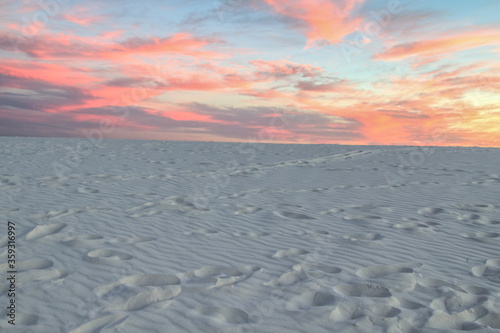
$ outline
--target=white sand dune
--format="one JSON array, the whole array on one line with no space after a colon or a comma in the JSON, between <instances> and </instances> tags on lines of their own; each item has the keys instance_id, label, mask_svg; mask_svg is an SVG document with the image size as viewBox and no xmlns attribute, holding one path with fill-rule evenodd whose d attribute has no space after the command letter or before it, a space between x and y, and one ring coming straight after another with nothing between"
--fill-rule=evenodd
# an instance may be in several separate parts
<instances>
[{"instance_id":1,"label":"white sand dune","mask_svg":"<svg viewBox=\"0 0 500 333\"><path fill-rule=\"evenodd\" d=\"M441 147L437 148L317 145L290 145L106 140L94 147L85 139L4 138L0 138L0 214L4 231L0 232L0 302L4 315L8 304L7 221L16 222L16 326L9 325L5 315L0 320L0 332L242 332L500 332L500 149Z\"/></svg>"}]
</instances>

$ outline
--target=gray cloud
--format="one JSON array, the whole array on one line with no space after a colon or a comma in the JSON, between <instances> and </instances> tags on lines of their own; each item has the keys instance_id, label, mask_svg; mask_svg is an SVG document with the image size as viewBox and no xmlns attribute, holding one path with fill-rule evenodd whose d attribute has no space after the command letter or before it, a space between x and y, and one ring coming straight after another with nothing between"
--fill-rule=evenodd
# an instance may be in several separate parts
<instances>
[{"instance_id":1,"label":"gray cloud","mask_svg":"<svg viewBox=\"0 0 500 333\"><path fill-rule=\"evenodd\" d=\"M25 94L4 92L0 97L0 107L7 106L31 109L39 109L41 104L47 107L52 107L77 104L95 98L83 90L75 87L58 85L52 84L46 81L30 78L19 77L6 74L0 73L0 87L30 90L35 93Z\"/></svg>"},{"instance_id":2,"label":"gray cloud","mask_svg":"<svg viewBox=\"0 0 500 333\"><path fill-rule=\"evenodd\" d=\"M188 104L190 111L202 115L209 115L218 122L210 122L194 120L175 120L166 116L154 114L156 110L134 107L120 107L82 108L64 113L51 113L41 110L29 109L29 105L22 105L20 101L11 102L18 109L24 108L22 113L6 109L0 109L0 135L17 136L84 137L82 129L99 129L99 120L80 121L76 116L87 115L95 115L102 119L115 120L114 125L122 131L144 131L144 126L151 127L154 132L176 133L181 140L183 134L208 134L234 140L257 138L263 129L275 127L283 127L288 133L285 138L290 141L299 141L301 136L334 140L339 139L346 140L362 138L360 131L361 124L354 120L341 117L335 117L313 112L306 112L299 110L289 110L273 107L222 108L196 103ZM120 115L127 115L124 120L116 120ZM281 119L275 117L284 114ZM112 133L107 136L112 137Z\"/></svg>"}]
</instances>

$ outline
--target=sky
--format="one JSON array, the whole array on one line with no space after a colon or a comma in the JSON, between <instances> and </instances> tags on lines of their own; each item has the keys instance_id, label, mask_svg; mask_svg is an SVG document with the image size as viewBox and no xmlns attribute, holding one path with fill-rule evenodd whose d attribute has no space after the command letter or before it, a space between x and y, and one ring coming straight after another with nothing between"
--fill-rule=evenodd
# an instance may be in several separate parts
<instances>
[{"instance_id":1,"label":"sky","mask_svg":"<svg viewBox=\"0 0 500 333\"><path fill-rule=\"evenodd\" d=\"M78 1L74 0L0 0L0 136L61 137L100 137L122 139L329 144L467 146L500 147L500 2L496 0L213 0Z\"/></svg>"}]
</instances>

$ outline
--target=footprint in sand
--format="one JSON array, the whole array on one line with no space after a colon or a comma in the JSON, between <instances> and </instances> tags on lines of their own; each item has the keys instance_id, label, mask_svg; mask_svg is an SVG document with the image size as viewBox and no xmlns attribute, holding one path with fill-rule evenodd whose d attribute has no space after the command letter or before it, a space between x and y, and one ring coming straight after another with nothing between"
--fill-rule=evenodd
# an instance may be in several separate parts
<instances>
[{"instance_id":1,"label":"footprint in sand","mask_svg":"<svg viewBox=\"0 0 500 333\"><path fill-rule=\"evenodd\" d=\"M256 207L244 207L235 212L234 214L238 215L251 214L262 210L262 208Z\"/></svg>"},{"instance_id":2,"label":"footprint in sand","mask_svg":"<svg viewBox=\"0 0 500 333\"><path fill-rule=\"evenodd\" d=\"M94 175L95 181L94 179L94 183L106 183L119 181L124 180L129 180L125 177L117 175L113 175L97 174L98 175Z\"/></svg>"},{"instance_id":3,"label":"footprint in sand","mask_svg":"<svg viewBox=\"0 0 500 333\"><path fill-rule=\"evenodd\" d=\"M500 329L500 313L489 312L489 313L482 317L477 320L478 323L482 325L496 329Z\"/></svg>"},{"instance_id":4,"label":"footprint in sand","mask_svg":"<svg viewBox=\"0 0 500 333\"><path fill-rule=\"evenodd\" d=\"M24 261L20 261L16 263L16 270L19 274L20 273L24 271L33 270L45 269L53 266L53 262L52 261L47 259L35 258L36 259L32 259ZM6 273L9 269L10 271L8 264L6 263L0 265L0 273Z\"/></svg>"},{"instance_id":5,"label":"footprint in sand","mask_svg":"<svg viewBox=\"0 0 500 333\"><path fill-rule=\"evenodd\" d=\"M290 248L292 249L284 250L280 250L276 252L276 253L272 255L272 258L281 259L291 257L293 257L309 253L308 251L300 249L294 248Z\"/></svg>"},{"instance_id":6,"label":"footprint in sand","mask_svg":"<svg viewBox=\"0 0 500 333\"><path fill-rule=\"evenodd\" d=\"M418 282L418 284L424 287L432 289L440 290L444 287L445 287L461 292L466 292L464 289L457 285L453 283L445 281L440 279L432 278L421 278Z\"/></svg>"},{"instance_id":7,"label":"footprint in sand","mask_svg":"<svg viewBox=\"0 0 500 333\"><path fill-rule=\"evenodd\" d=\"M307 274L303 271L292 271L294 272L289 272L282 274L279 278L273 279L268 282L263 283L265 286L278 287L289 286L295 284L304 280L307 279Z\"/></svg>"},{"instance_id":8,"label":"footprint in sand","mask_svg":"<svg viewBox=\"0 0 500 333\"><path fill-rule=\"evenodd\" d=\"M487 278L490 282L500 283L500 259L490 259L486 261L484 265L480 265L472 268L472 272L474 276Z\"/></svg>"},{"instance_id":9,"label":"footprint in sand","mask_svg":"<svg viewBox=\"0 0 500 333\"><path fill-rule=\"evenodd\" d=\"M116 238L110 239L109 242L114 243L119 243L134 244L152 241L158 239L154 237L133 237L129 238L125 237L118 237Z\"/></svg>"},{"instance_id":10,"label":"footprint in sand","mask_svg":"<svg viewBox=\"0 0 500 333\"><path fill-rule=\"evenodd\" d=\"M218 199L230 199L246 197L248 195L245 193L233 193L235 194L220 196L216 198Z\"/></svg>"},{"instance_id":11,"label":"footprint in sand","mask_svg":"<svg viewBox=\"0 0 500 333\"><path fill-rule=\"evenodd\" d=\"M409 293L413 291L417 287L418 275L407 272L396 272L398 273L393 273L386 275L380 276L383 280L384 285L390 286L391 293Z\"/></svg>"},{"instance_id":12,"label":"footprint in sand","mask_svg":"<svg viewBox=\"0 0 500 333\"><path fill-rule=\"evenodd\" d=\"M12 178L6 178L0 179L0 190L15 190L17 187L18 189L16 182L15 182L10 179L15 177L10 177Z\"/></svg>"},{"instance_id":13,"label":"footprint in sand","mask_svg":"<svg viewBox=\"0 0 500 333\"><path fill-rule=\"evenodd\" d=\"M136 295L129 297L125 299L119 299L113 302L108 306L106 307L106 311L137 311L142 309L150 305L157 303L163 302L171 299L178 295L181 291L181 286L172 286L167 289L146 291L137 293Z\"/></svg>"},{"instance_id":14,"label":"footprint in sand","mask_svg":"<svg viewBox=\"0 0 500 333\"><path fill-rule=\"evenodd\" d=\"M347 215L343 216L343 219L347 221L355 223L359 225L363 225L380 224L384 222L386 222L386 220L379 216L377 215L362 214L358 215Z\"/></svg>"},{"instance_id":15,"label":"footprint in sand","mask_svg":"<svg viewBox=\"0 0 500 333\"><path fill-rule=\"evenodd\" d=\"M380 285L370 284L341 284L343 285L338 285L333 288L335 291L340 293L346 296L357 297L391 297L391 292L385 287Z\"/></svg>"},{"instance_id":16,"label":"footprint in sand","mask_svg":"<svg viewBox=\"0 0 500 333\"><path fill-rule=\"evenodd\" d=\"M65 217L83 213L91 213L101 211L108 211L111 209L107 208L101 208L83 207L79 207L77 208L73 208L55 211L50 211L46 213L35 214L30 217L37 218L45 218L51 220L59 219Z\"/></svg>"},{"instance_id":17,"label":"footprint in sand","mask_svg":"<svg viewBox=\"0 0 500 333\"><path fill-rule=\"evenodd\" d=\"M393 228L399 229L411 232L420 232L433 231L432 225L440 225L437 223L429 223L414 221L411 222L405 222L393 225Z\"/></svg>"},{"instance_id":18,"label":"footprint in sand","mask_svg":"<svg viewBox=\"0 0 500 333\"><path fill-rule=\"evenodd\" d=\"M34 228L26 235L25 239L30 241L38 239L58 233L61 230L66 227L66 223L52 223L54 224L43 225L39 225Z\"/></svg>"},{"instance_id":19,"label":"footprint in sand","mask_svg":"<svg viewBox=\"0 0 500 333\"><path fill-rule=\"evenodd\" d=\"M99 193L99 190L88 187L81 187L77 188L77 193L86 194L92 194Z\"/></svg>"},{"instance_id":20,"label":"footprint in sand","mask_svg":"<svg viewBox=\"0 0 500 333\"><path fill-rule=\"evenodd\" d=\"M17 282L22 283L37 281L56 280L61 279L67 276L68 272L64 270L54 269L49 270L33 270L27 271L18 275Z\"/></svg>"},{"instance_id":21,"label":"footprint in sand","mask_svg":"<svg viewBox=\"0 0 500 333\"><path fill-rule=\"evenodd\" d=\"M319 271L328 274L337 274L341 272L342 271L339 267L323 265L319 264L312 264L305 263L301 264L298 264L293 266L293 270L298 271L310 272L313 271Z\"/></svg>"},{"instance_id":22,"label":"footprint in sand","mask_svg":"<svg viewBox=\"0 0 500 333\"><path fill-rule=\"evenodd\" d=\"M227 286L231 286L246 280L252 276L254 272L262 270L262 268L258 266L221 267L210 266L204 267L194 271L178 274L177 275L184 284L209 284L209 289L213 288Z\"/></svg>"},{"instance_id":23,"label":"footprint in sand","mask_svg":"<svg viewBox=\"0 0 500 333\"><path fill-rule=\"evenodd\" d=\"M428 319L427 326L429 328L441 330L453 330L468 331L483 328L482 324L487 323L500 327L495 319L498 314L492 314L485 308L481 306L478 306L455 313L450 314L442 311L434 311L432 316ZM494 327L496 326L489 326Z\"/></svg>"},{"instance_id":24,"label":"footprint in sand","mask_svg":"<svg viewBox=\"0 0 500 333\"><path fill-rule=\"evenodd\" d=\"M304 236L315 236L313 237L322 236L327 236L332 235L328 232L323 230L308 230L304 231L300 231L296 233L299 235Z\"/></svg>"},{"instance_id":25,"label":"footprint in sand","mask_svg":"<svg viewBox=\"0 0 500 333\"><path fill-rule=\"evenodd\" d=\"M488 218L484 217L483 217L480 219L473 222L485 225L498 226L500 224L500 220L492 220Z\"/></svg>"},{"instance_id":26,"label":"footprint in sand","mask_svg":"<svg viewBox=\"0 0 500 333\"><path fill-rule=\"evenodd\" d=\"M147 286L157 287L178 285L182 282L178 277L174 275L162 274L139 274L126 277L109 284L98 287L93 290L95 294L100 297L104 297L110 293L119 294L118 289L123 286L140 287L149 287Z\"/></svg>"},{"instance_id":27,"label":"footprint in sand","mask_svg":"<svg viewBox=\"0 0 500 333\"><path fill-rule=\"evenodd\" d=\"M95 246L96 243L103 240L104 239L102 236L90 234L81 234L83 235L79 235L72 237L68 238L62 241L62 243L70 247L86 247Z\"/></svg>"},{"instance_id":28,"label":"footprint in sand","mask_svg":"<svg viewBox=\"0 0 500 333\"><path fill-rule=\"evenodd\" d=\"M151 216L161 214L165 210L169 210L187 212L191 212L201 213L210 210L206 208L197 208L191 200L187 196L183 195L178 195L176 196L171 196L158 201L148 202L138 206L132 207L129 211L134 213L129 217L137 218L147 216Z\"/></svg>"},{"instance_id":29,"label":"footprint in sand","mask_svg":"<svg viewBox=\"0 0 500 333\"><path fill-rule=\"evenodd\" d=\"M390 305L395 305L393 306L399 307L410 310L414 310L426 307L426 306L420 303L412 301L402 298L394 297L392 301L391 299Z\"/></svg>"},{"instance_id":30,"label":"footprint in sand","mask_svg":"<svg viewBox=\"0 0 500 333\"><path fill-rule=\"evenodd\" d=\"M311 192L320 193L324 191L328 191L329 189L330 188L322 187L320 188L318 188L311 190Z\"/></svg>"},{"instance_id":31,"label":"footprint in sand","mask_svg":"<svg viewBox=\"0 0 500 333\"><path fill-rule=\"evenodd\" d=\"M310 216L298 213L291 212L287 211L275 211L274 214L283 218L291 219L304 220L308 220L315 219L315 218Z\"/></svg>"},{"instance_id":32,"label":"footprint in sand","mask_svg":"<svg viewBox=\"0 0 500 333\"><path fill-rule=\"evenodd\" d=\"M62 243L68 246L73 247L94 247L98 244L103 243L105 239L101 236L92 234L82 234L77 236L69 237L62 241ZM109 239L109 243L119 243L134 244L146 242L158 239L154 237L133 237L129 238L125 237L118 237L116 238Z\"/></svg>"},{"instance_id":33,"label":"footprint in sand","mask_svg":"<svg viewBox=\"0 0 500 333\"><path fill-rule=\"evenodd\" d=\"M414 264L404 264L382 265L376 265L364 267L357 270L356 274L361 277L367 279L374 278L378 278L397 273L413 273L415 268L423 266L419 262Z\"/></svg>"},{"instance_id":34,"label":"footprint in sand","mask_svg":"<svg viewBox=\"0 0 500 333\"><path fill-rule=\"evenodd\" d=\"M468 222L472 224L494 225L496 225L500 224L500 221L494 220L492 220L487 217L486 216L473 213L469 213L465 214L461 213L457 213L457 220L460 221Z\"/></svg>"},{"instance_id":35,"label":"footprint in sand","mask_svg":"<svg viewBox=\"0 0 500 333\"><path fill-rule=\"evenodd\" d=\"M33 179L38 182L38 186L59 187L66 187L70 185L66 182L70 179L66 177L59 177L48 176L44 177L41 177Z\"/></svg>"},{"instance_id":36,"label":"footprint in sand","mask_svg":"<svg viewBox=\"0 0 500 333\"><path fill-rule=\"evenodd\" d=\"M421 182L417 181L414 181L406 183L409 185L425 185L427 186L438 185L441 183L439 182L425 182L427 181Z\"/></svg>"},{"instance_id":37,"label":"footprint in sand","mask_svg":"<svg viewBox=\"0 0 500 333\"><path fill-rule=\"evenodd\" d=\"M369 303L365 304L361 303L356 303L344 302L339 304L334 310L330 312L329 319L336 322L358 320L364 317L368 317L374 323L378 322L377 318L392 318L397 316L402 311L396 307L389 305L374 303Z\"/></svg>"},{"instance_id":38,"label":"footprint in sand","mask_svg":"<svg viewBox=\"0 0 500 333\"><path fill-rule=\"evenodd\" d=\"M423 290L426 294L435 295L437 294L441 296L446 295L468 295L483 296L491 294L488 289L481 287L465 285L458 285L442 280L434 278L419 278L418 284L423 287L430 289L430 291L426 292ZM473 271L474 274L474 268Z\"/></svg>"},{"instance_id":39,"label":"footprint in sand","mask_svg":"<svg viewBox=\"0 0 500 333\"><path fill-rule=\"evenodd\" d=\"M233 324L233 325L250 323L250 319L248 313L238 308L230 307L201 307L193 310L194 315L202 316L206 317L213 321L225 324Z\"/></svg>"},{"instance_id":40,"label":"footprint in sand","mask_svg":"<svg viewBox=\"0 0 500 333\"><path fill-rule=\"evenodd\" d=\"M162 211L160 210L148 210L150 211L135 213L129 216L133 218L138 218L150 216L158 215L162 213Z\"/></svg>"},{"instance_id":41,"label":"footprint in sand","mask_svg":"<svg viewBox=\"0 0 500 333\"><path fill-rule=\"evenodd\" d=\"M479 220L481 219L481 215L473 213L468 213L464 214L460 214L457 216L457 220L462 221L474 221Z\"/></svg>"},{"instance_id":42,"label":"footprint in sand","mask_svg":"<svg viewBox=\"0 0 500 333\"><path fill-rule=\"evenodd\" d=\"M332 294L324 292L312 291L308 291L294 297L286 303L285 307L287 311L296 311L307 310L315 307L332 306L336 301L336 297Z\"/></svg>"},{"instance_id":43,"label":"footprint in sand","mask_svg":"<svg viewBox=\"0 0 500 333\"><path fill-rule=\"evenodd\" d=\"M334 208L320 212L320 214L324 215L335 214L345 211L343 209L339 208Z\"/></svg>"},{"instance_id":44,"label":"footprint in sand","mask_svg":"<svg viewBox=\"0 0 500 333\"><path fill-rule=\"evenodd\" d=\"M334 266L330 266L318 264L301 263L303 264L297 264L292 267L296 271L305 273L309 277L316 279L326 276L340 273L342 270L339 268Z\"/></svg>"},{"instance_id":45,"label":"footprint in sand","mask_svg":"<svg viewBox=\"0 0 500 333\"><path fill-rule=\"evenodd\" d=\"M216 234L219 233L215 230L205 228L201 228L201 229L185 232L186 235L195 236L211 236Z\"/></svg>"},{"instance_id":46,"label":"footprint in sand","mask_svg":"<svg viewBox=\"0 0 500 333\"><path fill-rule=\"evenodd\" d=\"M128 315L118 314L107 315L90 321L85 323L70 331L69 333L89 333L100 332L105 329L110 329L117 326L123 322L128 318Z\"/></svg>"},{"instance_id":47,"label":"footprint in sand","mask_svg":"<svg viewBox=\"0 0 500 333\"><path fill-rule=\"evenodd\" d=\"M303 207L304 206L294 204L282 203L280 204L270 204L266 206L268 206L282 208L295 208L299 209Z\"/></svg>"},{"instance_id":48,"label":"footprint in sand","mask_svg":"<svg viewBox=\"0 0 500 333\"><path fill-rule=\"evenodd\" d=\"M69 274L65 270L53 269L47 269L55 265L51 260L39 258L38 258L17 262L16 267L17 274L16 277L16 283L26 283L34 281L56 280L65 277ZM0 265L0 273L6 273L10 269L7 263Z\"/></svg>"},{"instance_id":49,"label":"footprint in sand","mask_svg":"<svg viewBox=\"0 0 500 333\"><path fill-rule=\"evenodd\" d=\"M461 234L462 237L467 238L468 238L483 242L493 241L497 241L500 240L500 235L499 233L491 232L472 232L470 233L465 233Z\"/></svg>"},{"instance_id":50,"label":"footprint in sand","mask_svg":"<svg viewBox=\"0 0 500 333\"><path fill-rule=\"evenodd\" d=\"M418 214L428 217L431 217L437 214L443 213L444 211L444 209L440 208L429 207L425 207L418 210Z\"/></svg>"},{"instance_id":51,"label":"footprint in sand","mask_svg":"<svg viewBox=\"0 0 500 333\"><path fill-rule=\"evenodd\" d=\"M366 234L356 234L346 235L342 237L345 239L347 239L353 242L360 241L376 241L380 240L384 238L381 234L377 233L368 233Z\"/></svg>"},{"instance_id":52,"label":"footprint in sand","mask_svg":"<svg viewBox=\"0 0 500 333\"><path fill-rule=\"evenodd\" d=\"M237 232L233 233L234 236L239 237L262 237L270 235L269 233L263 232L254 231L252 232Z\"/></svg>"},{"instance_id":53,"label":"footprint in sand","mask_svg":"<svg viewBox=\"0 0 500 333\"><path fill-rule=\"evenodd\" d=\"M109 249L97 249L89 252L84 258L87 261L98 264L107 265L115 265L125 260L129 260L133 258L133 256L128 254L113 250Z\"/></svg>"},{"instance_id":54,"label":"footprint in sand","mask_svg":"<svg viewBox=\"0 0 500 333\"><path fill-rule=\"evenodd\" d=\"M373 205L351 205L349 208L369 213L380 214L386 214L392 212L392 210L390 207Z\"/></svg>"},{"instance_id":55,"label":"footprint in sand","mask_svg":"<svg viewBox=\"0 0 500 333\"><path fill-rule=\"evenodd\" d=\"M480 296L472 295L465 293L454 291L445 292L444 296L433 300L430 304L430 307L433 309L446 312L450 314L454 313L458 313L478 306L482 304L489 299L485 296Z\"/></svg>"},{"instance_id":56,"label":"footprint in sand","mask_svg":"<svg viewBox=\"0 0 500 333\"><path fill-rule=\"evenodd\" d=\"M496 206L491 204L457 204L452 206L462 211L465 211L473 213L482 213L495 212L495 210Z\"/></svg>"}]
</instances>

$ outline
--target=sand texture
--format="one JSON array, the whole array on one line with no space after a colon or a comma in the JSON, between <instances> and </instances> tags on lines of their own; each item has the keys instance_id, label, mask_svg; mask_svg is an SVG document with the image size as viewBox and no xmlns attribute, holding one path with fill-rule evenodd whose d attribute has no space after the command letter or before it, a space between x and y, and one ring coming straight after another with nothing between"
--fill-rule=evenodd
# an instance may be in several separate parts
<instances>
[{"instance_id":1,"label":"sand texture","mask_svg":"<svg viewBox=\"0 0 500 333\"><path fill-rule=\"evenodd\" d=\"M94 147L85 139L4 138L0 138L0 304L4 314L0 319L0 332L72 333L109 332L394 332L500 332L500 149L487 148L294 145L104 140ZM16 326L7 324L7 221L16 222Z\"/></svg>"}]
</instances>

